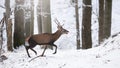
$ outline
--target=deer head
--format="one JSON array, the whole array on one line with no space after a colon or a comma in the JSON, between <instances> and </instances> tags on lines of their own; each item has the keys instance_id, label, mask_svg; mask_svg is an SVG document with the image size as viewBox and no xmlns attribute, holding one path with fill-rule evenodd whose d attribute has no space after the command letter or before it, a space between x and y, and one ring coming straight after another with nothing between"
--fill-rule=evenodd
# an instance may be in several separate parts
<instances>
[{"instance_id":1,"label":"deer head","mask_svg":"<svg viewBox=\"0 0 120 68\"><path fill-rule=\"evenodd\" d=\"M60 30L62 34L68 34L69 31L63 28L64 23L62 26L60 23L57 19L57 18L54 20L57 25L58 30Z\"/></svg>"}]
</instances>

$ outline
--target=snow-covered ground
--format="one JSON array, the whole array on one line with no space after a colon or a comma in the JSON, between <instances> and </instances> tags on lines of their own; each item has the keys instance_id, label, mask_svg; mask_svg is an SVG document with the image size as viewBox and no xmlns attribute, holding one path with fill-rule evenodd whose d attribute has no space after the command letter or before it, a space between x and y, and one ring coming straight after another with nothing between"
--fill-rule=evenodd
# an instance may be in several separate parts
<instances>
[{"instance_id":1,"label":"snow-covered ground","mask_svg":"<svg viewBox=\"0 0 120 68\"><path fill-rule=\"evenodd\" d=\"M76 50L76 30L75 26L74 9L75 8L70 5L70 0L51 0L51 8L52 24L52 28L54 33L57 30L56 25L53 20L57 17L61 24L64 23L64 28L68 29L71 32L67 35L64 35L57 41L54 43L58 45L58 50L57 54L53 55L54 50L51 50L47 49L45 53L46 56L37 58L31 61L30 60L36 56L33 52L29 50L32 58L28 58L24 47L22 46L17 50L16 50L13 52L8 52L4 53L8 58L8 59L2 62L0 62L0 68L120 68L120 63L119 65L120 59L120 35L114 36L116 37L111 37L103 42L100 46L91 48L92 49L84 50ZM116 34L116 33L120 32L120 22L119 24L120 19L119 18L120 12L119 4L120 0L113 0L113 9L112 13L113 17L112 18L112 35ZM96 20L96 16L94 14L93 16L92 22L93 40L93 44L95 45L99 44L97 42L97 38L98 24L95 24L94 20ZM43 49L40 49L40 48L38 45L35 49L39 55L42 53ZM92 3L94 8L92 9L95 9L96 5L97 4L95 4L97 0L91 0L94 2ZM4 0L2 0L0 3L0 4L4 4ZM80 9L80 21L81 19L81 7ZM4 10L0 8L0 10L4 12ZM81 6L81 0L79 3ZM97 12L97 10L94 10L94 12ZM2 12L0 12L0 15L2 15ZM2 18L1 16L0 19ZM81 23L81 21L79 22ZM81 24L79 25L81 26Z\"/></svg>"},{"instance_id":2,"label":"snow-covered ground","mask_svg":"<svg viewBox=\"0 0 120 68\"><path fill-rule=\"evenodd\" d=\"M111 37L102 44L101 45L101 46L93 48L86 50L72 50L74 49L69 50L65 50L59 49L57 53L58 54L53 55L52 53L53 51L48 49L45 54L47 55L44 57L39 57L31 61L31 59L35 57L37 56L31 51L30 52L30 53L32 57L32 58L28 58L25 50L24 47L19 48L17 51L11 52L13 53L8 52L3 55L5 55L9 58L3 62L0 62L0 68L120 68L120 63L119 65L120 59L119 60L120 56L120 33L119 35L113 38ZM41 54L43 50L38 47L36 47L36 49L39 55Z\"/></svg>"}]
</instances>

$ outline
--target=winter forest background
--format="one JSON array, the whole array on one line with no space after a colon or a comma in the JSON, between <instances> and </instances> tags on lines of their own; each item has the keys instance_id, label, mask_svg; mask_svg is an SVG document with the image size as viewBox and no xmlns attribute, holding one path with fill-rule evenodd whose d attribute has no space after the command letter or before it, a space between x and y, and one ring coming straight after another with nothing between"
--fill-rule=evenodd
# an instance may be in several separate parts
<instances>
[{"instance_id":1,"label":"winter forest background","mask_svg":"<svg viewBox=\"0 0 120 68\"><path fill-rule=\"evenodd\" d=\"M109 68L119 68L120 66L119 64L120 60L119 61L120 55L120 31L119 14L120 16L119 0L1 0L0 3L0 56L0 68L53 68ZM24 46L25 42L25 38L29 37L29 36L34 34L49 33L53 33L57 30L57 26L54 20L57 18L60 23L65 25L62 26L70 32L66 35L62 35L55 43L58 47L58 51L56 55L52 54L53 50L49 47L46 51L45 53L45 57L39 57L33 60L30 60L33 58L37 56L31 51L30 52L31 58L28 57ZM38 53L39 56L42 52L44 48L43 46L37 46L34 48Z\"/></svg>"}]
</instances>

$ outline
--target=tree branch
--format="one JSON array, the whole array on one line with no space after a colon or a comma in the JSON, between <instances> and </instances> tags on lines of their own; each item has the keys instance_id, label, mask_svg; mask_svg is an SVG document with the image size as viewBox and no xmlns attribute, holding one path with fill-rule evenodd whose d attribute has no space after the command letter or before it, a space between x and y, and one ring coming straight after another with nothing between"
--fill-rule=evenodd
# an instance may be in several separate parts
<instances>
[{"instance_id":1,"label":"tree branch","mask_svg":"<svg viewBox=\"0 0 120 68\"><path fill-rule=\"evenodd\" d=\"M45 57L40 55L38 56L37 56L33 58L30 60L28 61L30 62L35 59L41 57Z\"/></svg>"},{"instance_id":2,"label":"tree branch","mask_svg":"<svg viewBox=\"0 0 120 68\"><path fill-rule=\"evenodd\" d=\"M5 9L5 7L1 5L0 6L1 8Z\"/></svg>"}]
</instances>

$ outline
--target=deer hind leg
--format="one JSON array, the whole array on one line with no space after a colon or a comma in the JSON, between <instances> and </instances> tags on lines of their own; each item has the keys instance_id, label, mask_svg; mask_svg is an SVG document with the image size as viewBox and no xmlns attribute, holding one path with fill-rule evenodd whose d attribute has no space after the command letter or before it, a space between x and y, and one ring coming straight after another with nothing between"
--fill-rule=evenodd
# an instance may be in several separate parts
<instances>
[{"instance_id":1,"label":"deer hind leg","mask_svg":"<svg viewBox=\"0 0 120 68\"><path fill-rule=\"evenodd\" d=\"M37 56L37 52L33 49L37 44L31 37L28 41L29 45L29 49L31 49Z\"/></svg>"},{"instance_id":2,"label":"deer hind leg","mask_svg":"<svg viewBox=\"0 0 120 68\"><path fill-rule=\"evenodd\" d=\"M30 45L31 46L26 46L26 50L28 57L31 57L28 50L31 49L37 56L37 52L33 49L34 48L32 47L36 45Z\"/></svg>"},{"instance_id":3,"label":"deer hind leg","mask_svg":"<svg viewBox=\"0 0 120 68\"><path fill-rule=\"evenodd\" d=\"M29 47L29 46L24 47L26 48L26 50L28 57L31 57L28 51Z\"/></svg>"},{"instance_id":4,"label":"deer hind leg","mask_svg":"<svg viewBox=\"0 0 120 68\"><path fill-rule=\"evenodd\" d=\"M57 46L55 44L51 45L55 47L55 52L52 54L56 54L57 52Z\"/></svg>"},{"instance_id":5,"label":"deer hind leg","mask_svg":"<svg viewBox=\"0 0 120 68\"><path fill-rule=\"evenodd\" d=\"M29 48L34 52L37 56L37 52L32 48Z\"/></svg>"}]
</instances>

